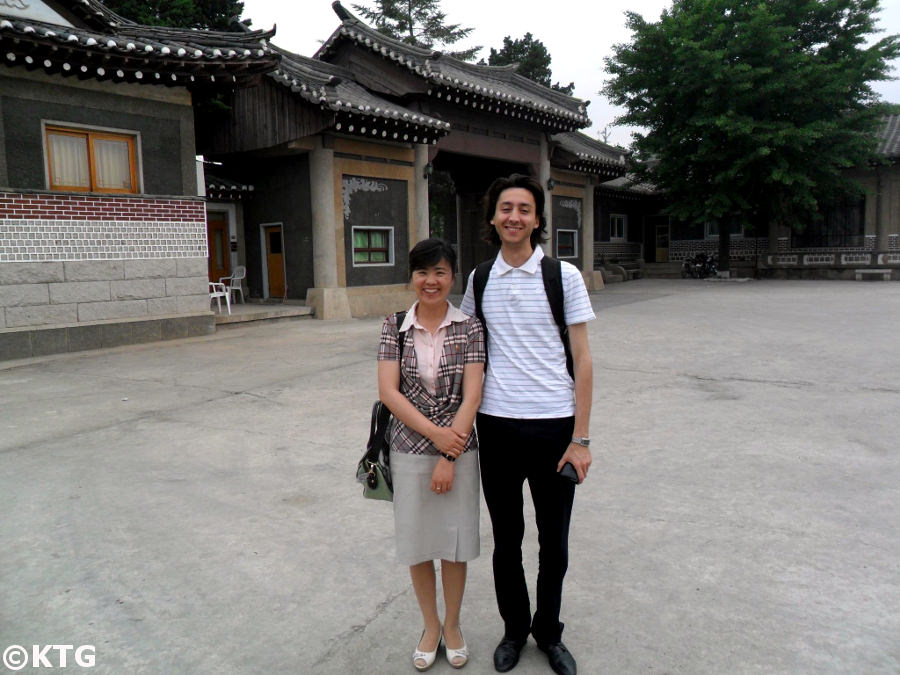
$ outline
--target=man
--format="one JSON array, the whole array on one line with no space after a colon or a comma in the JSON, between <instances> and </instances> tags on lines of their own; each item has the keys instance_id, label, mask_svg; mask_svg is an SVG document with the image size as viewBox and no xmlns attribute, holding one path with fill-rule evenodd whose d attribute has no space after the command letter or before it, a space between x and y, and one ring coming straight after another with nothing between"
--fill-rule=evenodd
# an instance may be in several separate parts
<instances>
[{"instance_id":1,"label":"man","mask_svg":"<svg viewBox=\"0 0 900 675\"><path fill-rule=\"evenodd\" d=\"M543 284L541 258L545 257L539 244L546 231L543 189L534 178L517 174L494 181L485 197L486 240L500 246L480 302L487 334L488 358L481 405L477 416L483 491L491 518L494 539L493 570L498 607L504 623L504 636L494 652L495 669L502 673L514 668L530 633L548 657L552 670L561 675L576 674L576 662L561 640L563 625L559 620L563 581L568 563L568 532L576 484L559 474L567 462L574 466L579 484L585 479L591 464L589 445L589 422L592 397L592 366L585 323L595 317L579 270L568 263L561 263L565 314L572 354L574 382L567 369L565 350ZM527 479L534 504L540 546L536 609L532 617L522 560L522 543L524 534L523 485ZM473 272L460 309L467 314L476 315Z\"/></svg>"}]
</instances>

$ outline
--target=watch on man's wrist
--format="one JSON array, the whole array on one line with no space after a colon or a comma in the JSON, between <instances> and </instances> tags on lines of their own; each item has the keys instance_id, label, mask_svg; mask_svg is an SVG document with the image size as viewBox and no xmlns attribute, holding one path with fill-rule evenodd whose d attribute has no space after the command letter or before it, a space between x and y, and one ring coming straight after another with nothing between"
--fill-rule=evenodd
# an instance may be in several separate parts
<instances>
[{"instance_id":1,"label":"watch on man's wrist","mask_svg":"<svg viewBox=\"0 0 900 675\"><path fill-rule=\"evenodd\" d=\"M573 437L571 442L585 447L589 447L590 443L590 437Z\"/></svg>"}]
</instances>

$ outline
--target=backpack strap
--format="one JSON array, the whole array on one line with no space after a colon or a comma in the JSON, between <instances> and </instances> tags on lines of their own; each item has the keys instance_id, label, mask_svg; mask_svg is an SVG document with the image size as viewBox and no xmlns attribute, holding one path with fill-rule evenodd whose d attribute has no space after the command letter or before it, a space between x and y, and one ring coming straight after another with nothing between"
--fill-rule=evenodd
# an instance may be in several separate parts
<instances>
[{"instance_id":1,"label":"backpack strap","mask_svg":"<svg viewBox=\"0 0 900 675\"><path fill-rule=\"evenodd\" d=\"M473 277L473 292L476 316L481 322L484 330L485 358L484 366L487 370L488 354L488 330L482 307L482 302L484 291L495 260L488 260L477 265Z\"/></svg>"},{"instance_id":2,"label":"backpack strap","mask_svg":"<svg viewBox=\"0 0 900 675\"><path fill-rule=\"evenodd\" d=\"M574 368L568 330L565 319L564 296L561 261L557 259L546 256L541 259L541 267L543 283L553 317L558 327L566 358L566 366L569 374L574 381Z\"/></svg>"}]
</instances>

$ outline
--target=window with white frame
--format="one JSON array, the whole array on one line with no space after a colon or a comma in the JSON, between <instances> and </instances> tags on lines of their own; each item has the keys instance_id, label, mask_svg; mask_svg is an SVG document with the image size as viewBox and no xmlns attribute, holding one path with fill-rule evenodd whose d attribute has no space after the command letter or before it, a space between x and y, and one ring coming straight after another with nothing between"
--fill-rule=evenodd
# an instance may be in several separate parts
<instances>
[{"instance_id":1,"label":"window with white frame","mask_svg":"<svg viewBox=\"0 0 900 675\"><path fill-rule=\"evenodd\" d=\"M622 214L611 214L609 219L610 225L610 241L625 241L627 236L627 216Z\"/></svg>"},{"instance_id":2,"label":"window with white frame","mask_svg":"<svg viewBox=\"0 0 900 675\"><path fill-rule=\"evenodd\" d=\"M44 129L50 190L116 193L138 193L138 162L135 135L83 128L73 128L47 124Z\"/></svg>"},{"instance_id":3,"label":"window with white frame","mask_svg":"<svg viewBox=\"0 0 900 675\"><path fill-rule=\"evenodd\" d=\"M557 243L556 258L572 258L578 256L577 245L577 230L557 230Z\"/></svg>"},{"instance_id":4,"label":"window with white frame","mask_svg":"<svg viewBox=\"0 0 900 675\"><path fill-rule=\"evenodd\" d=\"M393 264L393 228L373 227L353 227L353 266L378 265L388 265Z\"/></svg>"}]
</instances>

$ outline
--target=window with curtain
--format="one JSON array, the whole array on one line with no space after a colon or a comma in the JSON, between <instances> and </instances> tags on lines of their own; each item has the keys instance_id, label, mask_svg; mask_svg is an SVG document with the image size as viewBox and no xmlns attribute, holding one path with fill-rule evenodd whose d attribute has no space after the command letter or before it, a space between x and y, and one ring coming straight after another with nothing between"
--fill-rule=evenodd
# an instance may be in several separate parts
<instances>
[{"instance_id":1,"label":"window with curtain","mask_svg":"<svg viewBox=\"0 0 900 675\"><path fill-rule=\"evenodd\" d=\"M52 126L47 126L45 131L50 181L50 189L78 191L136 193L138 189L137 182L137 162L134 136L114 133Z\"/></svg>"},{"instance_id":2,"label":"window with curtain","mask_svg":"<svg viewBox=\"0 0 900 675\"><path fill-rule=\"evenodd\" d=\"M388 228L353 228L353 259L354 265L380 264L391 264L391 248L392 230Z\"/></svg>"}]
</instances>

